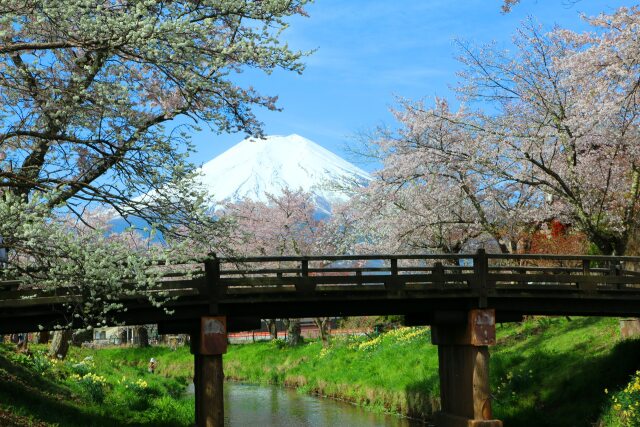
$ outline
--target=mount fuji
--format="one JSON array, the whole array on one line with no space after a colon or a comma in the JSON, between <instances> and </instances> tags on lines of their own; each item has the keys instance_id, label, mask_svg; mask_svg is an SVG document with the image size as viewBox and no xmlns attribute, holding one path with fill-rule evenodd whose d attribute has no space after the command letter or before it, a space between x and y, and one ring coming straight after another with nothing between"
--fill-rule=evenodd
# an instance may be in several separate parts
<instances>
[{"instance_id":1,"label":"mount fuji","mask_svg":"<svg viewBox=\"0 0 640 427\"><path fill-rule=\"evenodd\" d=\"M351 185L366 185L372 177L366 172L312 141L296 134L285 136L267 136L263 139L247 138L203 165L200 169L199 181L213 196L217 203L228 201L239 201L245 198L257 201L267 202L266 193L280 195L285 188L296 190L301 189L313 194L319 213L329 214L334 203L348 200L348 195L336 188L335 183Z\"/></svg>"}]
</instances>

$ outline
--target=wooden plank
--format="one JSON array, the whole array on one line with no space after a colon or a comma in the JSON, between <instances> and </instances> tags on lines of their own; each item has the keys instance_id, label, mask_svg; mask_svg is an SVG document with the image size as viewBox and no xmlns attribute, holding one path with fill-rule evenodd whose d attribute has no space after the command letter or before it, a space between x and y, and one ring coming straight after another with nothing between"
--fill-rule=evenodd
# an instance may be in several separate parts
<instances>
[{"instance_id":1,"label":"wooden plank","mask_svg":"<svg viewBox=\"0 0 640 427\"><path fill-rule=\"evenodd\" d=\"M183 277L181 278L197 277L204 276L204 273L205 274L203 270L198 270L194 271L175 271L167 272L159 274L155 274L156 277L162 278Z\"/></svg>"},{"instance_id":2,"label":"wooden plank","mask_svg":"<svg viewBox=\"0 0 640 427\"><path fill-rule=\"evenodd\" d=\"M251 263L282 262L299 262L305 259L311 261L329 261L333 262L337 261L382 260L388 260L394 258L401 260L450 260L471 259L475 257L475 254L383 254L376 254L372 255L366 255L314 256L271 256L251 257L237 258L233 257L225 258L219 258L222 263L242 264Z\"/></svg>"},{"instance_id":3,"label":"wooden plank","mask_svg":"<svg viewBox=\"0 0 640 427\"><path fill-rule=\"evenodd\" d=\"M299 277L302 272L300 269L252 269L254 270L238 271L225 270L221 272L221 277L226 278L279 277L291 277L289 278ZM383 272L390 273L390 269L386 267L368 267L364 268L309 268L307 272L311 275L321 276L325 273L332 273L347 274L351 276L366 272Z\"/></svg>"},{"instance_id":4,"label":"wooden plank","mask_svg":"<svg viewBox=\"0 0 640 427\"><path fill-rule=\"evenodd\" d=\"M318 294L321 292L325 294L330 293L337 295L344 293L348 293L352 292L356 293L377 292L386 292L383 283L375 285L370 284L358 285L353 284L335 285L317 285L315 295L318 298L322 297ZM258 296L264 294L275 294L282 293L291 295L295 302L296 289L292 286L288 287L275 287L261 288L258 293L254 288L230 288L228 292L229 295L249 295ZM227 302L226 298L223 302Z\"/></svg>"},{"instance_id":5,"label":"wooden plank","mask_svg":"<svg viewBox=\"0 0 640 427\"><path fill-rule=\"evenodd\" d=\"M180 289L174 289L159 291L163 293L167 292L167 297L193 296L201 296L200 291L196 289L186 288L182 288ZM157 292L155 291L148 291L134 294L126 295L121 297L122 300L139 299L147 299L151 295Z\"/></svg>"},{"instance_id":6,"label":"wooden plank","mask_svg":"<svg viewBox=\"0 0 640 427\"><path fill-rule=\"evenodd\" d=\"M597 255L567 255L545 254L487 254L487 257L492 260L541 260L564 261L580 261L584 260L593 261L608 261L613 260L631 262L640 262L640 257L636 256L619 256Z\"/></svg>"},{"instance_id":7,"label":"wooden plank","mask_svg":"<svg viewBox=\"0 0 640 427\"><path fill-rule=\"evenodd\" d=\"M332 298L340 298L345 294L351 293L362 294L369 292L373 292L386 294L388 291L382 282L377 284L367 284L317 285L314 297L319 299L327 295L331 294ZM414 294L431 294L435 296L447 292L463 292L467 298L474 295L466 284L445 284L442 288L434 283L412 283L405 286L402 290ZM229 288L228 295L233 296L244 295L258 298L262 295L268 295L285 294L290 296L293 303L296 297L296 289L291 286L286 288L270 287L257 289L249 287L241 288ZM222 302L225 303L229 301L226 297ZM245 302L249 303L249 299Z\"/></svg>"},{"instance_id":8,"label":"wooden plank","mask_svg":"<svg viewBox=\"0 0 640 427\"><path fill-rule=\"evenodd\" d=\"M319 307L327 307L337 304L353 303L366 304L370 301L374 302L391 303L397 300L401 300L405 302L423 300L431 302L454 301L459 300L462 307L468 307L469 302L476 298L473 293L467 290L433 291L418 291L408 292L399 297L387 291L383 288L372 289L367 292L355 287L352 291L336 293L332 292L317 292L310 296L302 296L289 293L279 294L275 293L250 295L230 295L221 303L226 306L233 305L243 305L249 307L253 304L262 304L281 303L285 304L306 303L319 304Z\"/></svg>"},{"instance_id":9,"label":"wooden plank","mask_svg":"<svg viewBox=\"0 0 640 427\"><path fill-rule=\"evenodd\" d=\"M547 272L555 274L558 273L582 273L584 269L576 267L555 267L533 266L490 266L488 271L492 274L499 274L503 271L512 272L515 274L519 274L531 272L538 274Z\"/></svg>"},{"instance_id":10,"label":"wooden plank","mask_svg":"<svg viewBox=\"0 0 640 427\"><path fill-rule=\"evenodd\" d=\"M496 283L496 289L501 290L520 291L524 292L545 291L577 291L578 287L574 284L566 284L562 285L552 284L547 285L533 284L522 285L518 283L516 284L504 284Z\"/></svg>"},{"instance_id":11,"label":"wooden plank","mask_svg":"<svg viewBox=\"0 0 640 427\"><path fill-rule=\"evenodd\" d=\"M57 296L73 295L78 293L78 288L69 289L69 293L65 293L64 290L59 290L55 289L51 290L32 289L28 290L8 291L0 292L0 300L16 300L30 298L48 297Z\"/></svg>"},{"instance_id":12,"label":"wooden plank","mask_svg":"<svg viewBox=\"0 0 640 427\"><path fill-rule=\"evenodd\" d=\"M16 291L4 291L0 292L0 300L14 300L32 298L39 298L60 296L79 295L81 291L80 287L60 287L53 289L23 289ZM176 280L171 281L163 281L152 285L151 287L142 289L145 291L162 291L178 289L193 289L198 282L197 280L190 281ZM125 286L124 289L128 291L135 291L135 288Z\"/></svg>"},{"instance_id":13,"label":"wooden plank","mask_svg":"<svg viewBox=\"0 0 640 427\"><path fill-rule=\"evenodd\" d=\"M500 281L536 282L577 282L581 281L587 283L609 283L613 284L620 283L627 283L631 284L640 282L637 277L627 276L591 275L573 274L527 274L491 273L490 278Z\"/></svg>"},{"instance_id":14,"label":"wooden plank","mask_svg":"<svg viewBox=\"0 0 640 427\"><path fill-rule=\"evenodd\" d=\"M621 269L620 272L623 276L624 275L635 277L639 277L640 279L640 271L635 271L631 270Z\"/></svg>"},{"instance_id":15,"label":"wooden plank","mask_svg":"<svg viewBox=\"0 0 640 427\"><path fill-rule=\"evenodd\" d=\"M397 276L385 275L340 276L311 276L304 280L317 285L323 284L325 285L332 284L353 284L382 283L389 282L400 283L433 282L440 279L432 274L425 274L417 275L401 275ZM294 277L287 278L269 277L261 277L259 278L222 278L221 282L229 288L240 287L265 287L281 285L290 285L294 286L298 283L303 282L302 278ZM444 274L443 279L446 282L464 282L474 278L474 274Z\"/></svg>"},{"instance_id":16,"label":"wooden plank","mask_svg":"<svg viewBox=\"0 0 640 427\"><path fill-rule=\"evenodd\" d=\"M591 283L628 283L630 284L639 282L636 278L623 276L595 276L575 275L559 274L555 275L551 274L534 274L530 275L518 274L496 274L492 273L488 275L490 279L499 282L531 282L568 283L574 283L578 282Z\"/></svg>"},{"instance_id":17,"label":"wooden plank","mask_svg":"<svg viewBox=\"0 0 640 427\"><path fill-rule=\"evenodd\" d=\"M323 273L352 273L354 274L358 272L364 273L369 272L385 272L389 273L391 272L390 268L386 267L360 267L356 268L311 268L308 270L310 274L315 273L316 275L320 275Z\"/></svg>"},{"instance_id":18,"label":"wooden plank","mask_svg":"<svg viewBox=\"0 0 640 427\"><path fill-rule=\"evenodd\" d=\"M451 283L441 282L443 283L434 282L430 283L407 283L404 288L404 290L409 291L431 291L436 292L454 290L458 290L467 291L471 292L471 288L469 288L468 284L455 282Z\"/></svg>"},{"instance_id":19,"label":"wooden plank","mask_svg":"<svg viewBox=\"0 0 640 427\"><path fill-rule=\"evenodd\" d=\"M5 281L0 281L0 292L5 291L10 291L17 290L20 286L24 284L24 281L20 280L3 280Z\"/></svg>"},{"instance_id":20,"label":"wooden plank","mask_svg":"<svg viewBox=\"0 0 640 427\"><path fill-rule=\"evenodd\" d=\"M630 287L623 285L622 287L616 288L599 288L598 291L600 293L622 294L627 293L627 294L640 293L640 287Z\"/></svg>"},{"instance_id":21,"label":"wooden plank","mask_svg":"<svg viewBox=\"0 0 640 427\"><path fill-rule=\"evenodd\" d=\"M82 302L82 298L75 296L67 296L63 297L58 296L54 297L47 297L26 299L6 300L0 300L0 308L12 308L10 307L19 308L44 305L53 305L67 303L77 303Z\"/></svg>"},{"instance_id":22,"label":"wooden plank","mask_svg":"<svg viewBox=\"0 0 640 427\"><path fill-rule=\"evenodd\" d=\"M296 274L300 273L300 268L261 268L263 269L253 268L255 269L237 270L233 270L229 269L220 271L220 275L223 276L251 275L262 275L285 274Z\"/></svg>"},{"instance_id":23,"label":"wooden plank","mask_svg":"<svg viewBox=\"0 0 640 427\"><path fill-rule=\"evenodd\" d=\"M0 308L11 308L28 307L46 305L52 305L68 303L78 303L84 300L83 295L73 294L68 295L38 296L33 298L13 299L0 299ZM123 302L130 300L143 299L147 300L149 296L159 292L166 293L168 298L187 296L200 296L200 292L196 289L182 288L180 289L158 290L119 296L117 301Z\"/></svg>"}]
</instances>

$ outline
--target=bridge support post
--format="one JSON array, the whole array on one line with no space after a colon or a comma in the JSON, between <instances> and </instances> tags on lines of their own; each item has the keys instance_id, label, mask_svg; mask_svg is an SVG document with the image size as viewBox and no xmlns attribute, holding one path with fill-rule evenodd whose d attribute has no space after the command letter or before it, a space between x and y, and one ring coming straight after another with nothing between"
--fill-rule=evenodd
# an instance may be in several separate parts
<instances>
[{"instance_id":1,"label":"bridge support post","mask_svg":"<svg viewBox=\"0 0 640 427\"><path fill-rule=\"evenodd\" d=\"M191 335L191 351L194 355L195 418L197 427L224 427L223 365L222 358L227 346L226 317L202 317L199 333Z\"/></svg>"},{"instance_id":2,"label":"bridge support post","mask_svg":"<svg viewBox=\"0 0 640 427\"><path fill-rule=\"evenodd\" d=\"M435 422L438 427L502 427L502 422L492 417L489 377L489 345L495 345L495 312L491 309L470 310L467 324L437 324L432 327L432 342L438 346L441 405L441 411L436 416Z\"/></svg>"}]
</instances>

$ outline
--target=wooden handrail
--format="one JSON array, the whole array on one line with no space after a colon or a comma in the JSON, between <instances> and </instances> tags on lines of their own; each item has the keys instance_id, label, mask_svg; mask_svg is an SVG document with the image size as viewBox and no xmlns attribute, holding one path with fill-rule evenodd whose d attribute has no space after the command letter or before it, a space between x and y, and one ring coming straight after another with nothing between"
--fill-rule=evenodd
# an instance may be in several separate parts
<instances>
[{"instance_id":1,"label":"wooden handrail","mask_svg":"<svg viewBox=\"0 0 640 427\"><path fill-rule=\"evenodd\" d=\"M640 273L624 267L623 263L640 263L640 257L616 256L528 254L488 254L481 250L474 254L414 254L392 255L382 254L327 256L305 256L218 258L213 254L204 259L204 263L182 264L175 270L169 269L160 273L158 287L166 280L174 280L186 283L193 283L207 295L212 306L227 294L227 286L241 286L254 289L257 294L269 287L297 284L307 285L315 283L339 286L351 283L358 285L386 282L389 289L399 290L407 283L433 284L443 291L453 284L466 285L469 290L486 296L488 291L496 288L496 281L501 287L515 285L521 288L540 283L554 283L563 286L573 286L576 290L593 292L605 285L619 285L640 286ZM0 299L10 300L29 293L38 292L37 286L29 287L26 277L23 282L15 280L0 282ZM576 261L575 265L565 266L524 265L514 262L523 260L544 261ZM336 261L381 261L383 266L336 266ZM466 265L443 264L447 260L453 261L470 260ZM403 260L422 262L415 266L402 265ZM495 261L511 261L514 265L501 265ZM287 264L283 267L273 267L276 262ZM221 269L222 264L228 266L234 264L231 268ZM202 280L206 277L207 286L202 286ZM48 295L49 290L41 292L43 296ZM596 267L594 263L601 263Z\"/></svg>"},{"instance_id":2,"label":"wooden handrail","mask_svg":"<svg viewBox=\"0 0 640 427\"><path fill-rule=\"evenodd\" d=\"M386 260L392 259L417 260L462 259L471 259L475 258L476 254L402 254L398 255L390 254L377 254L373 255L329 255L323 256L319 255L311 256L260 256L238 257L223 257L219 258L222 263L235 263L240 264L244 263L267 262L301 262L302 260L315 261L329 261Z\"/></svg>"},{"instance_id":3,"label":"wooden handrail","mask_svg":"<svg viewBox=\"0 0 640 427\"><path fill-rule=\"evenodd\" d=\"M546 260L569 261L579 261L583 260L592 261L613 261L640 262L640 256L617 256L595 255L566 255L544 254L487 254L488 259L519 260Z\"/></svg>"}]
</instances>

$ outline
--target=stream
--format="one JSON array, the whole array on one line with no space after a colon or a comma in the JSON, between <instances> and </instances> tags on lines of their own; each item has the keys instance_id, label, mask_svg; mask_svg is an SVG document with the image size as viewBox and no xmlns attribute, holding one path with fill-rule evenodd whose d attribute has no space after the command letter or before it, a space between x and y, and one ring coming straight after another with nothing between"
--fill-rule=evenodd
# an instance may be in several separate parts
<instances>
[{"instance_id":1,"label":"stream","mask_svg":"<svg viewBox=\"0 0 640 427\"><path fill-rule=\"evenodd\" d=\"M392 415L374 413L353 405L340 401L301 394L294 390L273 386L253 385L229 382L225 382L224 386L225 402L225 426L238 427L336 427L340 426L351 427L410 427L425 426L422 423ZM190 385L188 392L193 393L193 385Z\"/></svg>"}]
</instances>

